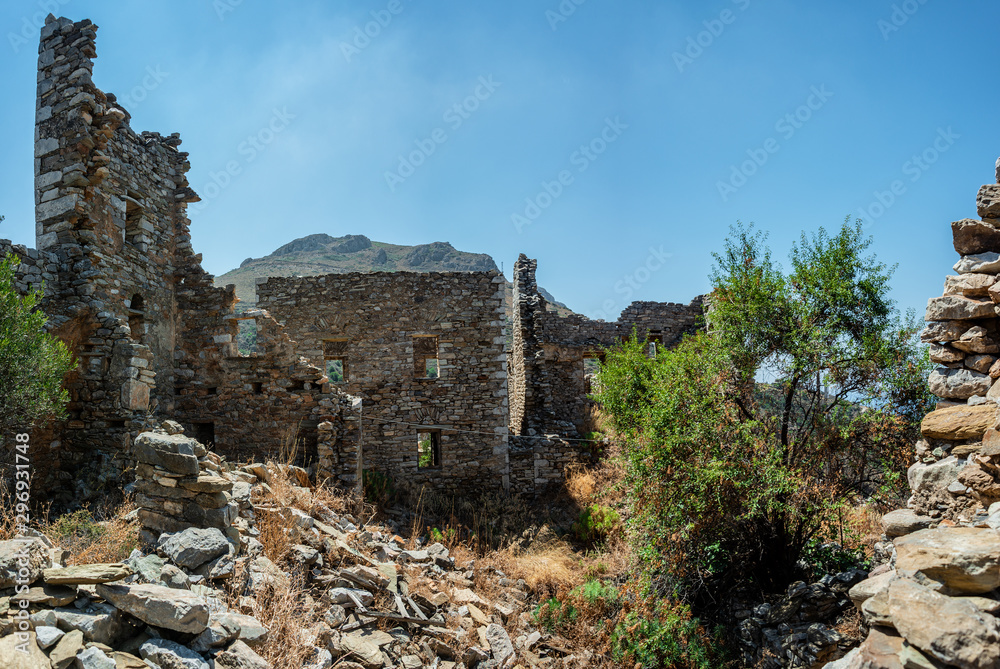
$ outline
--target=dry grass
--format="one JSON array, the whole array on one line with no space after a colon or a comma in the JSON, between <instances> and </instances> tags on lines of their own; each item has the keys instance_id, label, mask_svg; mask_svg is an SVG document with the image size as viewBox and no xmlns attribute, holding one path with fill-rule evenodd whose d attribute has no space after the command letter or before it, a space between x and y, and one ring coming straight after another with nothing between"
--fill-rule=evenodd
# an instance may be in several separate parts
<instances>
[{"instance_id":1,"label":"dry grass","mask_svg":"<svg viewBox=\"0 0 1000 669\"><path fill-rule=\"evenodd\" d=\"M132 498L126 498L120 505L113 507L108 506L94 510L86 508L51 519L45 518L36 528L50 538L54 544L70 552L68 563L77 565L120 562L128 558L131 552L139 546L139 535L140 523L136 517L127 518L136 507Z\"/></svg>"},{"instance_id":2,"label":"dry grass","mask_svg":"<svg viewBox=\"0 0 1000 669\"><path fill-rule=\"evenodd\" d=\"M486 563L505 573L510 579L523 579L538 599L545 599L582 583L587 577L586 561L576 556L571 546L563 541L554 541L538 549L522 552L512 547L499 551L487 556ZM477 586L486 590L490 590L490 580L484 577L481 581L477 579Z\"/></svg>"},{"instance_id":3,"label":"dry grass","mask_svg":"<svg viewBox=\"0 0 1000 669\"><path fill-rule=\"evenodd\" d=\"M317 640L319 613L315 602L307 593L301 576L293 574L288 586L269 586L252 593L252 608L248 612L269 630L267 643L257 650L272 669L301 669L313 656L318 645ZM231 590L230 607L239 610L239 596Z\"/></svg>"}]
</instances>

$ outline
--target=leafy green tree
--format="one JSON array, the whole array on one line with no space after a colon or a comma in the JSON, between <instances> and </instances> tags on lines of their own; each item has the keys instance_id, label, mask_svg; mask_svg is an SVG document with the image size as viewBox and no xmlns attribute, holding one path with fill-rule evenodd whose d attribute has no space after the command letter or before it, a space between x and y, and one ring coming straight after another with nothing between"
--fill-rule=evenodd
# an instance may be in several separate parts
<instances>
[{"instance_id":1,"label":"leafy green tree","mask_svg":"<svg viewBox=\"0 0 1000 669\"><path fill-rule=\"evenodd\" d=\"M22 296L18 294L14 284L17 258L8 254L0 263L0 435L7 436L13 431L22 431L44 419L63 417L68 396L62 385L64 377L75 365L72 355L63 342L45 331L46 316L37 308L44 292L37 288Z\"/></svg>"},{"instance_id":2,"label":"leafy green tree","mask_svg":"<svg viewBox=\"0 0 1000 669\"><path fill-rule=\"evenodd\" d=\"M893 495L919 420L930 405L925 379L930 364L916 337L917 323L900 317L887 294L891 270L865 254L870 244L858 226L847 222L834 237L821 229L794 246L788 275L772 262L763 235L742 226L735 228L713 270L707 332L689 337L677 347L648 358L644 344L635 337L609 352L600 375L602 392L598 397L626 442L627 473L632 503L631 533L650 572L658 576L665 595L693 596L701 587L728 588L747 579L768 590L778 590L798 576L798 563L809 543L817 540L836 507L861 495ZM775 383L761 383L764 373L775 375Z\"/></svg>"}]
</instances>

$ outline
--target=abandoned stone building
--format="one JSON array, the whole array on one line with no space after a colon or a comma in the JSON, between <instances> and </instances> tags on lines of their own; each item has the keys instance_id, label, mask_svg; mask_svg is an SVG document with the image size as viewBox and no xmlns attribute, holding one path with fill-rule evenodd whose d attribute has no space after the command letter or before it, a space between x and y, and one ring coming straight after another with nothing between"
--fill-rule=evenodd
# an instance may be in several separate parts
<instances>
[{"instance_id":1,"label":"abandoned stone building","mask_svg":"<svg viewBox=\"0 0 1000 669\"><path fill-rule=\"evenodd\" d=\"M41 33L36 114L35 160L36 250L0 241L0 253L12 251L21 258L17 280L20 291L45 283L44 309L52 332L67 342L80 364L65 382L71 398L68 419L35 434L37 476L50 481L55 503L79 500L131 477L133 441L150 419L168 417L180 422L191 434L231 458L293 457L346 485L357 484L365 468L453 492L498 486L531 494L560 481L566 468L589 457L588 445L580 438L588 399L584 362L633 330L667 346L698 325L702 304L634 303L615 324L549 313L535 283L535 261L520 257L514 269L514 323L507 324L503 304L504 277L495 272L341 274L303 278L272 278L258 285L258 309L237 314L234 287L216 288L191 245L186 205L199 199L185 178L190 165L179 136L131 130L128 112L92 82L97 25L49 16ZM235 342L240 318L256 320L257 351L241 355Z\"/></svg>"}]
</instances>

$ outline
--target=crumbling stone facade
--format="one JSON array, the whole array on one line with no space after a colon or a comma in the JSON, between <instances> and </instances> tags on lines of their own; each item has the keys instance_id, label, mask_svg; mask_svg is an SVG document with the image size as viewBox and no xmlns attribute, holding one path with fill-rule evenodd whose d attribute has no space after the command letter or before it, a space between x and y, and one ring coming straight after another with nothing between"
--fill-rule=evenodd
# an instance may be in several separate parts
<instances>
[{"instance_id":1,"label":"crumbling stone facade","mask_svg":"<svg viewBox=\"0 0 1000 669\"><path fill-rule=\"evenodd\" d=\"M263 312L256 312L262 352L251 358L240 357L234 343L237 331L234 290L215 288L191 247L186 204L199 200L184 176L190 167L178 136L134 132L114 95L102 92L91 82L97 25L49 17L41 33L36 113L35 180L37 251L1 243L0 251L12 250L20 257L19 288L45 283L44 311L49 314L51 331L67 342L80 364L65 382L70 395L69 420L37 435L49 475L68 484L54 487L62 501L79 500L107 484L120 481L133 463L132 441L154 413L173 415L196 436L225 454L262 456L304 447L303 457L315 457L316 426L322 422L337 423L333 442L348 438L357 425L341 425L341 409L353 399L323 386L324 373L299 357L282 329ZM332 473L348 482L357 480L357 462L345 462Z\"/></svg>"},{"instance_id":2,"label":"crumbling stone facade","mask_svg":"<svg viewBox=\"0 0 1000 669\"><path fill-rule=\"evenodd\" d=\"M66 421L38 431L33 442L43 446L34 460L58 504L76 502L131 478L137 465L134 438L164 417L176 419L193 438L224 455L247 460L279 455L312 466L320 478L356 486L365 468L452 492L498 486L532 494L562 480L567 469L585 460L591 448L577 441L587 407L584 362L635 328L667 346L697 325L701 305L634 303L615 324L549 313L534 281L535 263L522 256L516 265L512 350L505 350L504 278L496 272L342 274L300 279L271 278L258 286L260 308L237 314L234 287L216 288L192 248L186 206L199 199L186 178L190 165L179 136L131 130L128 111L92 83L97 25L49 16L41 34L36 112L35 189L37 251L0 241L0 252L12 251L21 258L17 282L20 291L43 283L50 330L66 342L80 363L65 381L71 398ZM256 321L257 350L244 356L236 348L239 320Z\"/></svg>"},{"instance_id":3,"label":"crumbling stone facade","mask_svg":"<svg viewBox=\"0 0 1000 669\"><path fill-rule=\"evenodd\" d=\"M648 338L657 345L672 346L686 333L694 332L700 326L703 314L703 298L697 298L688 305L670 303L636 302L627 307L616 322L595 321L579 315L563 317L546 310L546 302L538 290L535 278L537 262L521 254L514 266L514 287L513 344L511 354L511 430L514 435L556 434L574 437L580 436L587 405L588 382L583 361L588 358L599 358L605 349L632 335L633 328L639 337Z\"/></svg>"},{"instance_id":4,"label":"crumbling stone facade","mask_svg":"<svg viewBox=\"0 0 1000 669\"><path fill-rule=\"evenodd\" d=\"M430 273L355 273L296 278L271 278L257 286L258 306L273 314L296 343L296 350L313 364L344 378L337 387L363 399L364 434L362 447L364 468L390 474L417 485L427 484L450 492L508 484L507 457L507 375L504 345L504 279L497 271Z\"/></svg>"}]
</instances>

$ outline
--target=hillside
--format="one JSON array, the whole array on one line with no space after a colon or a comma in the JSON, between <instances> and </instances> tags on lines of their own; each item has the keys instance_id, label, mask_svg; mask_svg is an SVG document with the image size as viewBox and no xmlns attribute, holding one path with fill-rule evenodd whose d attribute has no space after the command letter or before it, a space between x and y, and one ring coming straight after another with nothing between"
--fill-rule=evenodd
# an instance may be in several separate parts
<instances>
[{"instance_id":1,"label":"hillside","mask_svg":"<svg viewBox=\"0 0 1000 669\"><path fill-rule=\"evenodd\" d=\"M262 277L312 276L332 273L409 271L414 272L450 272L499 270L490 255L459 251L446 241L412 246L375 242L363 235L350 235L335 237L320 233L296 239L282 246L269 255L261 258L247 258L236 268L215 278L215 284L220 287L235 283L241 311L256 305L255 279ZM549 309L563 315L574 313L544 289L538 288L549 304ZM507 305L509 316L511 301L511 283L507 283Z\"/></svg>"}]
</instances>

